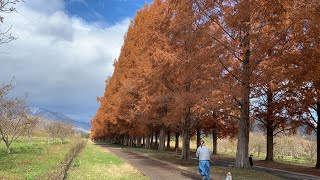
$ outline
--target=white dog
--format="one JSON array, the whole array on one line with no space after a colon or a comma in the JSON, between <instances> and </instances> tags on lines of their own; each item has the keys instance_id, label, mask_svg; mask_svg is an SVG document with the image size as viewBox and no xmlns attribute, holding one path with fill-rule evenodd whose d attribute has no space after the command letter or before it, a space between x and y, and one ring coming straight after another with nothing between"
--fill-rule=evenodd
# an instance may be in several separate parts
<instances>
[{"instance_id":1,"label":"white dog","mask_svg":"<svg viewBox=\"0 0 320 180\"><path fill-rule=\"evenodd\" d=\"M226 180L232 180L232 176L230 172L228 172L226 178Z\"/></svg>"}]
</instances>

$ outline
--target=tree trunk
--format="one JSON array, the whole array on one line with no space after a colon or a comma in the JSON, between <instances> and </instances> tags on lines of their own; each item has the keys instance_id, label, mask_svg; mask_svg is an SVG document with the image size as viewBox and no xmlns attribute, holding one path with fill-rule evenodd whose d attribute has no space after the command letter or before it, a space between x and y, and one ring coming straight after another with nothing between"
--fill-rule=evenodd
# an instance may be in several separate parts
<instances>
[{"instance_id":1,"label":"tree trunk","mask_svg":"<svg viewBox=\"0 0 320 180\"><path fill-rule=\"evenodd\" d=\"M320 169L320 132L319 128L320 124L319 120L320 114L320 103L318 100L317 105L317 126L316 130L317 138L317 155L316 164L315 168Z\"/></svg>"},{"instance_id":2,"label":"tree trunk","mask_svg":"<svg viewBox=\"0 0 320 180\"><path fill-rule=\"evenodd\" d=\"M238 136L237 149L236 158L235 167L244 168L245 168L249 167L248 158L249 138L249 127L250 123L249 118L249 98L246 98L244 101L244 105L241 108L241 116L239 124L239 132ZM249 96L249 92L245 93L250 97Z\"/></svg>"},{"instance_id":3,"label":"tree trunk","mask_svg":"<svg viewBox=\"0 0 320 180\"><path fill-rule=\"evenodd\" d=\"M191 125L190 108L189 111L186 115L185 121L183 127L183 133L182 131L183 139L182 149L181 160L184 161L189 161L190 159L190 135Z\"/></svg>"},{"instance_id":4,"label":"tree trunk","mask_svg":"<svg viewBox=\"0 0 320 180\"><path fill-rule=\"evenodd\" d=\"M200 129L198 126L196 129L197 133L196 131L197 135L197 139L196 137L197 145L198 148L200 145L201 135L200 137L201 134Z\"/></svg>"},{"instance_id":5,"label":"tree trunk","mask_svg":"<svg viewBox=\"0 0 320 180\"><path fill-rule=\"evenodd\" d=\"M266 160L269 161L273 161L273 156L274 158L273 153L274 147L273 136L274 138L273 133L273 127L267 124L267 151Z\"/></svg>"},{"instance_id":6,"label":"tree trunk","mask_svg":"<svg viewBox=\"0 0 320 180\"><path fill-rule=\"evenodd\" d=\"M133 140L130 136L129 138L129 147L132 147L133 145Z\"/></svg>"},{"instance_id":7,"label":"tree trunk","mask_svg":"<svg viewBox=\"0 0 320 180\"><path fill-rule=\"evenodd\" d=\"M8 145L6 149L7 154L10 154L11 152L10 148L9 147Z\"/></svg>"},{"instance_id":8,"label":"tree trunk","mask_svg":"<svg viewBox=\"0 0 320 180\"><path fill-rule=\"evenodd\" d=\"M217 133L216 135L215 130L213 130L212 138L213 138L212 142L213 148L213 154L217 154Z\"/></svg>"},{"instance_id":9,"label":"tree trunk","mask_svg":"<svg viewBox=\"0 0 320 180\"><path fill-rule=\"evenodd\" d=\"M150 145L151 149L153 145L153 140L154 134L152 131L151 136Z\"/></svg>"},{"instance_id":10,"label":"tree trunk","mask_svg":"<svg viewBox=\"0 0 320 180\"><path fill-rule=\"evenodd\" d=\"M159 147L158 146L158 137L159 133L160 132L156 131L155 136L155 148Z\"/></svg>"},{"instance_id":11,"label":"tree trunk","mask_svg":"<svg viewBox=\"0 0 320 180\"><path fill-rule=\"evenodd\" d=\"M170 149L170 142L171 139L170 134L171 136L170 128L167 132L167 149Z\"/></svg>"},{"instance_id":12,"label":"tree trunk","mask_svg":"<svg viewBox=\"0 0 320 180\"><path fill-rule=\"evenodd\" d=\"M143 135L143 148L145 148L145 135Z\"/></svg>"},{"instance_id":13,"label":"tree trunk","mask_svg":"<svg viewBox=\"0 0 320 180\"><path fill-rule=\"evenodd\" d=\"M141 137L140 137L138 138L137 139L137 147L139 147L140 149L141 145Z\"/></svg>"},{"instance_id":14,"label":"tree trunk","mask_svg":"<svg viewBox=\"0 0 320 180\"><path fill-rule=\"evenodd\" d=\"M146 149L150 149L151 147L151 140L150 142L151 138L150 136L146 136L146 142L145 147Z\"/></svg>"},{"instance_id":15,"label":"tree trunk","mask_svg":"<svg viewBox=\"0 0 320 180\"><path fill-rule=\"evenodd\" d=\"M248 156L249 146L249 131L250 123L249 119L250 97L250 79L251 75L250 62L250 33L249 35L250 27L250 16L248 13L244 18L244 23L246 23L244 30L244 36L242 40L244 56L243 63L242 76L241 81L242 79L241 86L241 96L242 94L241 103L241 111L239 125L239 132L238 136L237 149L235 167L242 168L248 168L249 166Z\"/></svg>"},{"instance_id":16,"label":"tree trunk","mask_svg":"<svg viewBox=\"0 0 320 180\"><path fill-rule=\"evenodd\" d=\"M274 127L273 126L274 122L273 115L274 111L273 98L273 93L271 87L271 82L268 86L267 93L267 117L266 122L267 146L267 151L266 160L269 161L273 161L273 156L274 158L273 151L274 147L273 140Z\"/></svg>"},{"instance_id":17,"label":"tree trunk","mask_svg":"<svg viewBox=\"0 0 320 180\"><path fill-rule=\"evenodd\" d=\"M161 151L165 151L165 142L166 138L165 140L166 134L165 126L162 126L160 132L159 139L159 143L158 150Z\"/></svg>"},{"instance_id":18,"label":"tree trunk","mask_svg":"<svg viewBox=\"0 0 320 180\"><path fill-rule=\"evenodd\" d=\"M123 145L128 146L128 136L124 136L124 140Z\"/></svg>"},{"instance_id":19,"label":"tree trunk","mask_svg":"<svg viewBox=\"0 0 320 180\"><path fill-rule=\"evenodd\" d=\"M175 134L175 151L178 152L179 148L179 134L177 131Z\"/></svg>"},{"instance_id":20,"label":"tree trunk","mask_svg":"<svg viewBox=\"0 0 320 180\"><path fill-rule=\"evenodd\" d=\"M133 147L136 147L137 145L137 138L135 136L133 139Z\"/></svg>"},{"instance_id":21,"label":"tree trunk","mask_svg":"<svg viewBox=\"0 0 320 180\"><path fill-rule=\"evenodd\" d=\"M10 147L10 143L8 141L4 141L4 142L6 146L6 150L7 154L10 154L11 152Z\"/></svg>"}]
</instances>

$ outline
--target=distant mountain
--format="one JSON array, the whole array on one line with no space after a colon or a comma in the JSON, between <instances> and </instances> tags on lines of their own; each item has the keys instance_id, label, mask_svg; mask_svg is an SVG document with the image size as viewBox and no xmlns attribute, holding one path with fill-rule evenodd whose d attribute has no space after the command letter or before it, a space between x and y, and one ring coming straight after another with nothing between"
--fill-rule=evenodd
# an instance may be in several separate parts
<instances>
[{"instance_id":1,"label":"distant mountain","mask_svg":"<svg viewBox=\"0 0 320 180\"><path fill-rule=\"evenodd\" d=\"M77 130L78 129L89 133L91 126L89 122L81 122L73 120L61 113L49 111L49 110L44 109L36 107L29 107L28 109L31 115L38 116L43 118L49 121L58 121L71 124L75 126Z\"/></svg>"}]
</instances>

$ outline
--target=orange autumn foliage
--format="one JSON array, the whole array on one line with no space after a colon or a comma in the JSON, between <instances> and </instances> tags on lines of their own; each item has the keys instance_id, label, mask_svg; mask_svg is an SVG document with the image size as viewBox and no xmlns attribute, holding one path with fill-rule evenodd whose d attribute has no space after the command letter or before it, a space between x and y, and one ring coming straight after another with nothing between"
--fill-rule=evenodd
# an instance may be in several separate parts
<instances>
[{"instance_id":1,"label":"orange autumn foliage","mask_svg":"<svg viewBox=\"0 0 320 180\"><path fill-rule=\"evenodd\" d=\"M281 0L273 0L269 1L261 0L188 0L182 1L174 0L156 0L151 5L147 5L137 12L135 19L131 22L119 57L114 64L115 69L113 75L107 81L106 89L103 97L99 98L101 104L92 122L91 138L109 138L124 144L131 144L137 142L139 147L143 137L145 147L150 147L154 136L159 137L158 149L163 151L166 132L174 132L182 135L183 141L181 160L190 160L190 137L200 130L205 133L212 132L220 137L227 136L238 136L238 145L236 163L236 167L248 167L248 159L249 130L255 119L262 119L273 126L272 135L278 129L294 128L311 121L301 119L309 108L302 107L301 103L294 100L292 92L301 92L304 105L310 103L315 107L319 101L319 54L317 50L319 46L319 14L316 10L320 7L318 1L308 0L301 1ZM274 97L280 92L281 96L269 98L272 102L263 103L262 100L270 91ZM312 85L311 90L304 90L307 83ZM314 4L307 12L306 5L310 3ZM299 112L293 110L300 106Z\"/></svg>"}]
</instances>

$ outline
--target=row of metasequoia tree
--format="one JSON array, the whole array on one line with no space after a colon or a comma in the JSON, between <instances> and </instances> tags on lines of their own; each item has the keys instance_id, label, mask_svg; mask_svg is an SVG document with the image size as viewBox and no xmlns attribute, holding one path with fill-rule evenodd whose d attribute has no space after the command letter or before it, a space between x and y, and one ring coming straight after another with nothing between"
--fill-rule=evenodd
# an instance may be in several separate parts
<instances>
[{"instance_id":1,"label":"row of metasequoia tree","mask_svg":"<svg viewBox=\"0 0 320 180\"><path fill-rule=\"evenodd\" d=\"M118 60L114 62L115 72L106 82L107 86L103 97L98 98L101 104L92 122L91 139L110 139L131 145L135 139L139 147L143 138L144 147L149 148L154 136L159 137L158 150L165 150L166 134L183 137L181 160L188 160L190 156L190 137L200 132L213 134L214 139L225 136L238 136L238 140L235 167L248 167L248 156L249 132L252 124L257 124L266 132L267 144L267 160L273 160L273 137L282 132L294 133L299 126L305 127L307 132L314 131L317 135L317 167L320 167L320 134L317 130L320 111L320 44L320 2L316 0L216 0L155 0L153 4L147 5L139 11L130 25Z\"/></svg>"}]
</instances>

